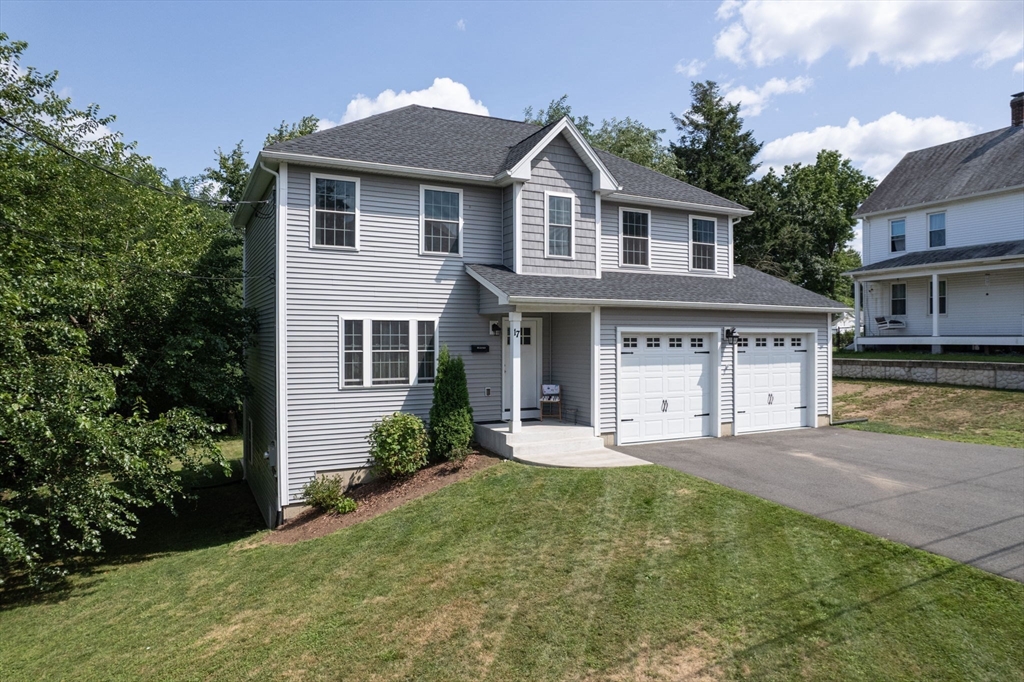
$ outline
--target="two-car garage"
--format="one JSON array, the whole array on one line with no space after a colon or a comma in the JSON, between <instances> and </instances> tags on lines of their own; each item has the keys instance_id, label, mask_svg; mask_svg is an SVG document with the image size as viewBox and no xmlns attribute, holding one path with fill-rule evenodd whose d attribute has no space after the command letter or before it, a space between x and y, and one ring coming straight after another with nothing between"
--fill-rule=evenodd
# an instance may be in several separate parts
<instances>
[{"instance_id":1,"label":"two-car garage","mask_svg":"<svg viewBox=\"0 0 1024 682\"><path fill-rule=\"evenodd\" d=\"M658 330L644 331L629 329L618 333L617 443L625 444L721 435L719 424L731 422L734 434L814 426L814 332L801 330L737 332L726 342L717 330Z\"/></svg>"}]
</instances>

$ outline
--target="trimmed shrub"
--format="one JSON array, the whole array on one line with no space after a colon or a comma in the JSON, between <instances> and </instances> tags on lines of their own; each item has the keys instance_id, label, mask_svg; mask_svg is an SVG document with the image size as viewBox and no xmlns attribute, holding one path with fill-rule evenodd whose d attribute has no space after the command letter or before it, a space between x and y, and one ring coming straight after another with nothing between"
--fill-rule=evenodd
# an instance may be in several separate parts
<instances>
[{"instance_id":1,"label":"trimmed shrub","mask_svg":"<svg viewBox=\"0 0 1024 682\"><path fill-rule=\"evenodd\" d=\"M413 414L396 412L374 424L367 438L370 448L374 471L380 475L399 477L411 475L424 466L427 460L428 442L423 422Z\"/></svg>"},{"instance_id":2,"label":"trimmed shrub","mask_svg":"<svg viewBox=\"0 0 1024 682\"><path fill-rule=\"evenodd\" d=\"M327 476L316 476L303 487L303 496L306 503L313 507L322 511L343 514L355 511L357 504L353 499L345 495L340 478Z\"/></svg>"},{"instance_id":3,"label":"trimmed shrub","mask_svg":"<svg viewBox=\"0 0 1024 682\"><path fill-rule=\"evenodd\" d=\"M440 461L444 459L462 461L471 452L470 445L473 434L473 413L470 404L464 363L461 357L451 357L447 346L443 346L439 355L437 373L433 390L433 401L430 413L430 452L432 461Z\"/></svg>"}]
</instances>

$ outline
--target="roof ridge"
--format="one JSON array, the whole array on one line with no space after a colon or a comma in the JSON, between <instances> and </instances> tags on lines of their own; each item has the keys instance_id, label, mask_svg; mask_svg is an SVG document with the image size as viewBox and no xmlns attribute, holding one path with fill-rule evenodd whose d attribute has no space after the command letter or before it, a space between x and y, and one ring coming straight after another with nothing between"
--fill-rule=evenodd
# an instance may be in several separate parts
<instances>
[{"instance_id":1,"label":"roof ridge","mask_svg":"<svg viewBox=\"0 0 1024 682\"><path fill-rule=\"evenodd\" d=\"M976 134L942 143L936 144L931 146L913 150L906 153L904 157L946 146L962 142L965 142L973 139L1004 132L1015 126L1007 126L1002 128Z\"/></svg>"}]
</instances>

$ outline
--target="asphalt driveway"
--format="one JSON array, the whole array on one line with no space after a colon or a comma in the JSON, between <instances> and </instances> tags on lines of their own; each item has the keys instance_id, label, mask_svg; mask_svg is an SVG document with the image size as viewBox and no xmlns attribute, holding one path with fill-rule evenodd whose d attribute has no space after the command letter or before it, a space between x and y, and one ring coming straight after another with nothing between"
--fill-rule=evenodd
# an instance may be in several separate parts
<instances>
[{"instance_id":1,"label":"asphalt driveway","mask_svg":"<svg viewBox=\"0 0 1024 682\"><path fill-rule=\"evenodd\" d=\"M1024 450L882 434L832 427L746 435L730 438L689 440L622 447L615 449L803 511L1024 582Z\"/></svg>"}]
</instances>

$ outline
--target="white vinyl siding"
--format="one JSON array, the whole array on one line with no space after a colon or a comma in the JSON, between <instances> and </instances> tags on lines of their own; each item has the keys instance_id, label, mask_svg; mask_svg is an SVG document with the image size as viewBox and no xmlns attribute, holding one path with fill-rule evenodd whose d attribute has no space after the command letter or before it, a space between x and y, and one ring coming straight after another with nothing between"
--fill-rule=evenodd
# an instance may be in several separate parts
<instances>
[{"instance_id":1,"label":"white vinyl siding","mask_svg":"<svg viewBox=\"0 0 1024 682\"><path fill-rule=\"evenodd\" d=\"M950 248L1024 239L1021 223L1024 213L1024 189L1009 192L952 202L910 211L899 209L865 219L863 238L863 264L868 265L901 255L890 251L889 219L905 219L906 253L928 250L928 229L927 214L941 212L946 213L946 247Z\"/></svg>"},{"instance_id":2,"label":"white vinyl siding","mask_svg":"<svg viewBox=\"0 0 1024 682\"><path fill-rule=\"evenodd\" d=\"M462 190L462 259L420 256L420 183L412 179L360 174L360 252L309 248L309 168L290 166L287 235L287 409L290 503L298 502L302 486L317 472L357 468L367 465L366 433L375 421L396 411L411 412L427 420L432 399L432 384L361 388L340 387L342 350L339 346L339 317L379 320L428 318L437 320L437 339L464 360L475 421L493 421L500 418L501 352L489 330L489 318L479 315L479 285L465 273L465 263L496 263L502 260L502 189L464 186ZM472 344L490 345L490 353L470 353ZM369 332L364 330L364 346L369 343ZM416 336L410 326L410 346Z\"/></svg>"}]
</instances>

